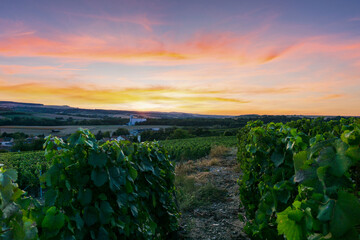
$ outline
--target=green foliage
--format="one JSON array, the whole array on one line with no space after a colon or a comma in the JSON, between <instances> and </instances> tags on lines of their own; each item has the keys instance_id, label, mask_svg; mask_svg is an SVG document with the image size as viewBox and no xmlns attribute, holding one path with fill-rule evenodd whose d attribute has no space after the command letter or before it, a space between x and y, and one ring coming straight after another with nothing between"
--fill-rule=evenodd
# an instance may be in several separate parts
<instances>
[{"instance_id":1,"label":"green foliage","mask_svg":"<svg viewBox=\"0 0 360 240\"><path fill-rule=\"evenodd\" d=\"M129 130L124 128L119 128L114 132L113 132L112 136L129 135L130 134Z\"/></svg>"},{"instance_id":2,"label":"green foliage","mask_svg":"<svg viewBox=\"0 0 360 240\"><path fill-rule=\"evenodd\" d=\"M188 127L181 128L173 127L170 127L166 128L160 128L160 129L156 131L152 130L147 130L141 133L141 139L144 141L158 141L174 139L180 139L196 137L204 137L217 136L222 135L224 130L223 129L213 128ZM236 134L231 135L235 137ZM232 131L236 132L236 129Z\"/></svg>"},{"instance_id":3,"label":"green foliage","mask_svg":"<svg viewBox=\"0 0 360 240\"><path fill-rule=\"evenodd\" d=\"M94 136L86 130L82 130L68 138L68 144L57 138L53 142L48 138L46 144L46 158L52 161L52 165L42 178L48 188L45 197L45 205L41 211L46 216L36 219L42 238L65 238L73 236L77 239L146 239L163 237L177 229L177 211L173 200L174 182L174 166L168 161L166 152L157 143L150 143L132 144L114 141L99 145ZM60 150L53 150L54 143ZM34 212L40 211L34 208Z\"/></svg>"},{"instance_id":4,"label":"green foliage","mask_svg":"<svg viewBox=\"0 0 360 240\"><path fill-rule=\"evenodd\" d=\"M170 140L162 141L160 142L168 152L170 155L171 159L177 160L177 161L193 159L198 159L207 156L210 152L212 147L217 145L222 146L231 147L236 145L236 136L220 136L218 137L205 137L182 139Z\"/></svg>"},{"instance_id":5,"label":"green foliage","mask_svg":"<svg viewBox=\"0 0 360 240\"><path fill-rule=\"evenodd\" d=\"M189 138L192 136L189 133L189 131L184 129L178 128L176 129L175 129L173 133L169 136L169 139L182 139Z\"/></svg>"},{"instance_id":6,"label":"green foliage","mask_svg":"<svg viewBox=\"0 0 360 240\"><path fill-rule=\"evenodd\" d=\"M300 120L286 124L272 123L265 125L258 121L250 123L240 131L238 136L239 140L238 156L244 175L239 181L240 189L240 198L245 209L247 222L245 229L252 239L287 239L291 240L316 239L359 239L360 214L358 169L360 164L359 158L360 124L354 119L343 119L339 121L324 122L321 118L313 120Z\"/></svg>"},{"instance_id":7,"label":"green foliage","mask_svg":"<svg viewBox=\"0 0 360 240\"><path fill-rule=\"evenodd\" d=\"M40 175L40 170L43 174L48 169L49 165L44 156L44 151L39 151L37 152L33 152L11 153L0 153L0 163L3 164L5 169L15 169L18 173L18 177L17 182L20 188L28 192L32 196L39 197L40 181L39 179Z\"/></svg>"},{"instance_id":8,"label":"green foliage","mask_svg":"<svg viewBox=\"0 0 360 240\"><path fill-rule=\"evenodd\" d=\"M178 212L173 199L174 189L174 167L168 158L166 151L156 143L149 143L131 144L127 142L109 142L99 145L94 136L87 130L81 130L73 134L66 143L61 139L47 137L45 145L45 155L51 165L46 173L42 175L41 180L46 188L44 202L40 204L36 199L20 198L23 192L12 182L16 180L17 175L15 170L0 171L0 187L2 204L2 229L0 233L7 239L164 239L177 229ZM9 204L14 207L7 209Z\"/></svg>"},{"instance_id":9,"label":"green foliage","mask_svg":"<svg viewBox=\"0 0 360 240\"><path fill-rule=\"evenodd\" d=\"M23 214L20 204L22 200L20 198L24 192L18 188L17 184L13 182L17 181L17 172L14 170L4 170L1 166L0 171L0 236L1 239L36 239L37 235L37 230L32 220ZM27 201L24 198L23 201Z\"/></svg>"},{"instance_id":10,"label":"green foliage","mask_svg":"<svg viewBox=\"0 0 360 240\"><path fill-rule=\"evenodd\" d=\"M29 143L26 142L25 139L21 139L15 140L15 143L11 150L14 151L38 151L43 150L43 146L44 142L45 142L43 138L38 138L40 139L36 139Z\"/></svg>"},{"instance_id":11,"label":"green foliage","mask_svg":"<svg viewBox=\"0 0 360 240\"><path fill-rule=\"evenodd\" d=\"M76 125L82 126L91 125L120 125L128 123L128 119L115 117L110 117L98 116L93 119L72 119L74 118L69 116L79 116L88 118L92 116L87 115L75 114L71 113L68 115L65 112L64 117L70 117L65 120L65 119L61 117L51 118L45 118L37 117L36 114L32 115L28 113L20 113L20 112L15 115L8 115L4 118L0 118L0 126L16 125L17 126L53 126ZM54 113L57 114L56 108ZM47 109L51 112L53 110ZM1 112L0 115L4 115Z\"/></svg>"}]
</instances>

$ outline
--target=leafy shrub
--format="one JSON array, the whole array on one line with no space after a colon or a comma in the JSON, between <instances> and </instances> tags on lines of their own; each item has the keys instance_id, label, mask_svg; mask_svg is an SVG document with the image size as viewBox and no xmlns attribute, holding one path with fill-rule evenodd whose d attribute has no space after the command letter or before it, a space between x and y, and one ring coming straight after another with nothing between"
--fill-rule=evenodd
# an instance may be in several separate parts
<instances>
[{"instance_id":1,"label":"leafy shrub","mask_svg":"<svg viewBox=\"0 0 360 240\"><path fill-rule=\"evenodd\" d=\"M132 144L124 142L108 142L99 146L93 134L86 130L81 130L70 137L67 144L56 137L53 143L48 137L46 144L46 158L52 161L52 165L43 177L47 187L47 191L45 195L45 206L42 210L43 215L36 219L39 227L41 225L40 234L46 238L65 238L73 236L77 239L115 239L119 238L146 239L157 237L164 237L171 232L177 230L177 211L173 200L174 180L174 168L167 158L166 152L156 144L145 143L139 144ZM53 150L54 143L61 150Z\"/></svg>"},{"instance_id":2,"label":"leafy shrub","mask_svg":"<svg viewBox=\"0 0 360 240\"><path fill-rule=\"evenodd\" d=\"M16 170L0 170L0 184L2 217L0 234L6 239L131 239L164 239L177 229L177 221L178 213L173 199L174 187L174 167L170 161L164 149L155 143L132 144L128 142L110 142L100 145L88 130L80 130L71 136L66 143L61 139L55 138L52 142L49 136L46 141L45 155L51 166L41 179L46 188L43 204L36 199L20 198L23 192L12 182L16 180Z\"/></svg>"},{"instance_id":3,"label":"leafy shrub","mask_svg":"<svg viewBox=\"0 0 360 240\"><path fill-rule=\"evenodd\" d=\"M13 182L17 181L17 172L11 169L5 170L1 166L0 171L0 239L22 239L26 240L35 239L37 236L37 230L35 226L33 221L23 214L21 205L24 204L27 199L19 199L24 192L18 188L17 184Z\"/></svg>"},{"instance_id":4,"label":"leafy shrub","mask_svg":"<svg viewBox=\"0 0 360 240\"><path fill-rule=\"evenodd\" d=\"M292 122L287 124L275 123L264 125L260 122L249 123L239 134L239 143L238 156L244 176L239 180L241 200L246 212L245 219L247 223L245 229L252 239L285 239L293 240L312 239L358 239L360 221L359 184L357 175L360 163L360 125L353 119L343 120L325 123L321 119Z\"/></svg>"},{"instance_id":5,"label":"leafy shrub","mask_svg":"<svg viewBox=\"0 0 360 240\"><path fill-rule=\"evenodd\" d=\"M29 194L34 197L39 197L40 185L40 173L44 173L48 169L50 164L47 162L44 156L44 151L39 151L35 152L31 152L11 153L0 153L0 163L3 164L5 169L12 169L16 170L18 174L17 181L19 188L25 190Z\"/></svg>"}]
</instances>

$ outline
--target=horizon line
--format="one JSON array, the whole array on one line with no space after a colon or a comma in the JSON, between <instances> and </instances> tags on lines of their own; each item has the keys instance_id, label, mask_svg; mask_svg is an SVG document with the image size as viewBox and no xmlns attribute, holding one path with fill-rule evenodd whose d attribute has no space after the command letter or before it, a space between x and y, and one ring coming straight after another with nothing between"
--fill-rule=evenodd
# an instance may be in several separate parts
<instances>
[{"instance_id":1,"label":"horizon line","mask_svg":"<svg viewBox=\"0 0 360 240\"><path fill-rule=\"evenodd\" d=\"M45 107L66 107L74 109L89 110L94 111L98 110L111 111L132 112L141 113L170 113L187 114L191 115L210 116L214 116L235 117L252 115L265 116L294 116L315 117L352 117L359 118L360 116L360 115L327 115L307 114L269 114L253 113L241 114L237 115L217 114L212 114L192 113L186 112L168 111L170 112L164 111L158 111L154 110L150 111L126 110L120 109L114 109L92 108L87 108L75 107L67 105L48 105L44 103L26 102L18 102L14 101L0 100L0 105L3 103L24 104L41 105Z\"/></svg>"}]
</instances>

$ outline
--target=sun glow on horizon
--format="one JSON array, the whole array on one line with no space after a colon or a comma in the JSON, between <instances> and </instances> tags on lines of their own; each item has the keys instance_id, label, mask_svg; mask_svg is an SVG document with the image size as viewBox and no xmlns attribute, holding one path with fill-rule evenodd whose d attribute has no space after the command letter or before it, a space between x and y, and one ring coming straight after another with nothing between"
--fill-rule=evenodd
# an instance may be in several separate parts
<instances>
[{"instance_id":1,"label":"sun glow on horizon","mask_svg":"<svg viewBox=\"0 0 360 240\"><path fill-rule=\"evenodd\" d=\"M195 3L165 2L154 4L143 1L132 3L123 0L118 3L85 1L70 4L54 0L44 5L33 3L33 11L29 11L28 3L20 3L4 0L5 8L0 9L0 100L31 102L79 107L147 111L182 112L225 115L258 114L360 115L360 32L357 9L360 5L354 0L347 5L305 1L276 5L261 0L256 3L210 1L200 1ZM204 4L208 5L207 9L202 8Z\"/></svg>"}]
</instances>

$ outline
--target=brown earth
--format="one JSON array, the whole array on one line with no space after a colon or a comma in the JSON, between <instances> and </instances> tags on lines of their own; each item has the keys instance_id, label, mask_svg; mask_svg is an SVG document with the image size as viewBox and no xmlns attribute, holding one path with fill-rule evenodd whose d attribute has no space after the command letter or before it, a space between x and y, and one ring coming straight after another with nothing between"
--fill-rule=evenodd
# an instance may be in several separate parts
<instances>
[{"instance_id":1,"label":"brown earth","mask_svg":"<svg viewBox=\"0 0 360 240\"><path fill-rule=\"evenodd\" d=\"M179 230L180 239L217 239L221 240L236 239L249 239L243 232L244 223L240 221L238 215L243 215L243 211L239 207L240 204L237 180L240 175L236 159L236 150L232 149L226 156L214 158L209 157L194 162L190 161L187 167L189 171L189 175L194 176L199 181L199 185L210 183L220 189L224 189L225 195L222 201L215 201L209 205L197 207L187 211L183 211L180 222L180 232Z\"/></svg>"}]
</instances>

